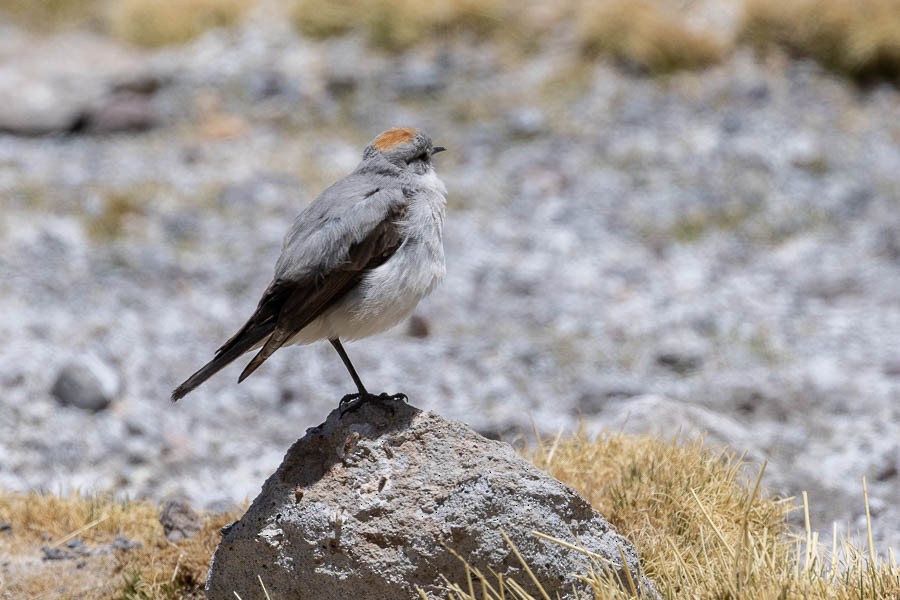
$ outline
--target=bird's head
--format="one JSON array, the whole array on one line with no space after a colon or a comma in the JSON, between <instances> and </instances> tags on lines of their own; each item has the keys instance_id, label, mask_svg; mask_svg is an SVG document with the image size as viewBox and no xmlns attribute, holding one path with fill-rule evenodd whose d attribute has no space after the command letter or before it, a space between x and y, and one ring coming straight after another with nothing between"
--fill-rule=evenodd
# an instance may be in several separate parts
<instances>
[{"instance_id":1,"label":"bird's head","mask_svg":"<svg viewBox=\"0 0 900 600\"><path fill-rule=\"evenodd\" d=\"M423 174L432 168L431 159L434 154L444 151L444 147L433 145L430 137L426 134L413 128L393 128L382 133L376 137L366 149L365 157L379 155L401 169Z\"/></svg>"}]
</instances>

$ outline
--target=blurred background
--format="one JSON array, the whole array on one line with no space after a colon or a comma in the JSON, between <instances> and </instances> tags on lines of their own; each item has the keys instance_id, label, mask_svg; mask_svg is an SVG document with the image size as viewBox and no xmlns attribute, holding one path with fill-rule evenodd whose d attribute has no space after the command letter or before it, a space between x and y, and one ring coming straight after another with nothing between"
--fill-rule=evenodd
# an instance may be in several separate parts
<instances>
[{"instance_id":1,"label":"blurred background","mask_svg":"<svg viewBox=\"0 0 900 600\"><path fill-rule=\"evenodd\" d=\"M676 437L697 435L768 464L765 484L785 496L808 491L815 529L864 527L863 476L867 479L877 545L900 547L900 5L896 0L567 0L555 3L502 0L257 0L0 0L0 489L101 491L155 499L179 494L212 509L253 496L295 439L320 422L353 385L328 344L282 350L239 387L240 360L175 406L168 394L246 320L268 281L284 234L296 214L328 184L352 170L372 137L391 126L419 126L449 150L435 161L449 191L446 231L448 277L407 324L347 348L369 389L408 393L411 404L469 423L482 433L507 440L609 429Z\"/></svg>"}]
</instances>

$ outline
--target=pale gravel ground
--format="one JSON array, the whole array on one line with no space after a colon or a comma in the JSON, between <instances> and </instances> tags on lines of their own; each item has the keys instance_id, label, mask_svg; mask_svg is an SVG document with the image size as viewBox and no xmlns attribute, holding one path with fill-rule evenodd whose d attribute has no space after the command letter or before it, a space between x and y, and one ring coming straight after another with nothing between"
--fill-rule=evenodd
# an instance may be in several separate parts
<instances>
[{"instance_id":1,"label":"pale gravel ground","mask_svg":"<svg viewBox=\"0 0 900 600\"><path fill-rule=\"evenodd\" d=\"M182 492L201 504L252 498L291 442L322 419L352 383L328 345L286 349L239 387L236 363L176 406L167 402L170 389L205 360L249 315L269 277L286 227L308 199L357 163L362 146L378 131L398 123L422 126L451 151L439 157L438 168L451 191L446 236L449 277L418 311L431 330L424 340L406 336L404 327L347 348L370 389L407 392L413 404L508 438L536 426L544 435L574 429L582 418L591 430L614 426L676 434L679 426L712 429L711 438L770 461L769 484L788 494L809 490L817 526L828 531L832 519L858 528L863 510L860 478L867 476L879 543L900 548L900 155L900 94L891 87L860 93L806 64L760 64L742 54L709 71L657 80L628 76L607 65L571 72L566 48L543 51L527 62L502 60L501 53L460 44L394 60L366 51L359 41L301 42L284 28L252 24L233 34L214 33L185 48L139 59L170 78L153 102L167 125L144 135L23 138L0 134L0 337L0 486L9 489L86 489L156 497ZM110 409L96 415L58 406L49 391L59 370L75 355L91 352L116 370L123 388ZM131 194L141 205L112 242L91 235L89 225L111 190ZM235 139L211 141L198 134L211 102L241 119L246 130ZM356 87L346 95L332 93L337 78Z\"/></svg>"}]
</instances>

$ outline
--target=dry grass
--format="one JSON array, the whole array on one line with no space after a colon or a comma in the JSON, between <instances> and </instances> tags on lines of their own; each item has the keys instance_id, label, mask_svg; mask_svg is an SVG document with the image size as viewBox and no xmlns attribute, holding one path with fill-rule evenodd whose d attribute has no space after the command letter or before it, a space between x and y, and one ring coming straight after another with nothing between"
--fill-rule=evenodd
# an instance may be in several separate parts
<instances>
[{"instance_id":1,"label":"dry grass","mask_svg":"<svg viewBox=\"0 0 900 600\"><path fill-rule=\"evenodd\" d=\"M88 23L122 41L144 47L155 47L184 43L213 28L231 26L237 23L254 4L254 0L117 0L110 2L99 0L0 0L0 12L10 16L15 21L35 30L44 31Z\"/></svg>"},{"instance_id":2,"label":"dry grass","mask_svg":"<svg viewBox=\"0 0 900 600\"><path fill-rule=\"evenodd\" d=\"M231 26L238 22L253 5L252 0L117 0L109 4L105 17L106 25L112 35L121 40L143 47L157 47L172 44L184 43L213 28Z\"/></svg>"},{"instance_id":3,"label":"dry grass","mask_svg":"<svg viewBox=\"0 0 900 600\"><path fill-rule=\"evenodd\" d=\"M122 600L174 600L188 598L205 598L204 589L208 568L213 552L221 539L220 532L221 528L237 519L238 514L222 514L209 517L202 530L190 538L175 545L161 536L144 545L141 549L121 555L118 566L125 578L124 586L120 590Z\"/></svg>"},{"instance_id":4,"label":"dry grass","mask_svg":"<svg viewBox=\"0 0 900 600\"><path fill-rule=\"evenodd\" d=\"M102 241L108 241L119 237L122 233L130 219L141 216L146 200L141 194L119 191L110 191L103 196L103 202L101 210L95 214L87 215L86 222L87 231L92 238Z\"/></svg>"},{"instance_id":5,"label":"dry grass","mask_svg":"<svg viewBox=\"0 0 900 600\"><path fill-rule=\"evenodd\" d=\"M17 550L38 545L62 544L74 532L80 532L76 535L87 543L109 543L117 535L140 540L147 539L161 529L157 521L158 509L152 503L140 501L114 501L106 496L84 497L79 495L65 496L36 493L24 494L0 493L0 522L7 522L13 526L12 535L0 536L4 550Z\"/></svg>"},{"instance_id":6,"label":"dry grass","mask_svg":"<svg viewBox=\"0 0 900 600\"><path fill-rule=\"evenodd\" d=\"M900 2L896 0L743 0L743 17L736 40L720 41L713 33L694 29L685 24L683 4L665 0L566 0L560 3L502 0L351 0L339 3L326 0L282 0L295 29L308 37L323 38L355 31L364 35L373 47L398 52L432 40L464 35L472 39L515 39L530 48L554 40L560 28L575 28L582 57L591 60L604 56L635 70L652 74L663 74L683 69L699 69L720 61L735 43L747 43L760 49L779 47L796 56L808 57L861 83L884 79L900 83ZM63 25L91 23L122 41L146 47L185 43L211 28L232 26L241 20L256 0L0 0L0 12L34 29L47 30Z\"/></svg>"},{"instance_id":7,"label":"dry grass","mask_svg":"<svg viewBox=\"0 0 900 600\"><path fill-rule=\"evenodd\" d=\"M96 16L99 0L0 0L0 12L11 17L15 21L33 29L44 31L50 30L60 26L76 24L91 19Z\"/></svg>"},{"instance_id":8,"label":"dry grass","mask_svg":"<svg viewBox=\"0 0 900 600\"><path fill-rule=\"evenodd\" d=\"M714 598L734 600L763 600L826 599L841 600L888 599L900 597L900 570L893 560L874 559L874 550L862 551L848 540L838 541L825 553L820 548L818 535L808 530L799 536L787 525L786 514L797 506L792 502L769 498L759 490L759 479L749 482L742 474L747 468L732 455L712 453L698 441L679 445L651 438L609 434L593 441L581 435L541 445L532 457L535 463L576 488L639 549L644 567L664 598ZM485 590L474 573L472 583L458 583L449 597L455 600L500 599L534 600L518 590L514 582L499 582L487 576ZM630 597L599 562L586 578L595 598L622 599Z\"/></svg>"},{"instance_id":9,"label":"dry grass","mask_svg":"<svg viewBox=\"0 0 900 600\"><path fill-rule=\"evenodd\" d=\"M631 68L652 74L663 74L683 69L695 69L707 66L719 61L723 54L723 49L713 36L704 33L691 30L680 21L677 15L664 12L659 4L644 0L603 0L583 3L577 12L578 34L582 52L588 58L603 56L609 57Z\"/></svg>"},{"instance_id":10,"label":"dry grass","mask_svg":"<svg viewBox=\"0 0 900 600\"><path fill-rule=\"evenodd\" d=\"M739 38L761 49L780 47L794 55L814 59L828 68L864 83L879 79L900 82L900 2L895 0L745 0L743 20Z\"/></svg>"},{"instance_id":11,"label":"dry grass","mask_svg":"<svg viewBox=\"0 0 900 600\"><path fill-rule=\"evenodd\" d=\"M39 598L72 598L140 600L172 600L184 598L201 598L210 557L219 540L218 529L237 518L232 514L209 516L202 531L188 540L175 544L167 541L158 519L159 506L147 501L128 502L104 496L86 497L78 495L22 494L0 493L0 522L10 523L11 531L0 534L0 580L5 597ZM65 549L68 541L76 539L95 549L113 543L117 536L142 544L140 548L96 555L74 560L43 561L41 548L46 547Z\"/></svg>"},{"instance_id":12,"label":"dry grass","mask_svg":"<svg viewBox=\"0 0 900 600\"><path fill-rule=\"evenodd\" d=\"M481 38L489 37L503 27L512 27L516 22L507 16L515 8L514 4L501 0L437 0L430 2L411 0L359 0L337 3L326 0L295 0L291 10L291 18L296 30L311 37L320 38L341 34L354 30L364 33L372 46L391 51L403 50L431 39L465 33Z\"/></svg>"},{"instance_id":13,"label":"dry grass","mask_svg":"<svg viewBox=\"0 0 900 600\"><path fill-rule=\"evenodd\" d=\"M870 546L864 550L844 539L823 550L814 531L794 532L786 521L787 512L798 507L795 502L770 498L760 489L759 480L745 478L747 467L732 455L712 453L697 440L681 444L620 434L591 439L581 435L540 445L531 457L536 464L576 488L639 549L645 570L665 598L716 598L734 600L791 600L798 599L873 600L900 598L900 570L891 557L879 560ZM61 497L37 494L0 494L0 522L11 523L12 532L0 533L0 577L13 597L58 597L143 600L201 598L208 562L219 539L218 530L236 515L209 516L202 532L178 545L166 541L158 521L158 507L146 502L121 502L105 498ZM109 543L118 535L143 543L142 548L89 558L80 570L71 560L42 562L40 548L49 544L61 547L72 537L91 545ZM456 582L448 597L457 600L491 599L532 600L512 579L499 582L491 574L474 574L469 582ZM600 562L585 577L597 599L623 599L629 597Z\"/></svg>"}]
</instances>

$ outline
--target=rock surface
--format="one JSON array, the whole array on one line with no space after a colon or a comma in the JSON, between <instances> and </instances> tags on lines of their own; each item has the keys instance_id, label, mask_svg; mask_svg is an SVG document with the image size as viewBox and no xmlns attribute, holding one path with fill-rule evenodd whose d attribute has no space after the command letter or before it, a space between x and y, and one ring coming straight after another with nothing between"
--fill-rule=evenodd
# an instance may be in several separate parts
<instances>
[{"instance_id":1,"label":"rock surface","mask_svg":"<svg viewBox=\"0 0 900 600\"><path fill-rule=\"evenodd\" d=\"M156 116L145 97L146 92L151 92L156 78L134 54L105 39L85 33L75 33L42 39L14 31L3 33L15 39L0 42L0 132L32 136L73 131L84 120L92 132L102 133L147 129L156 124ZM127 98L116 94L117 89L139 90L144 93L133 93Z\"/></svg>"},{"instance_id":2,"label":"rock surface","mask_svg":"<svg viewBox=\"0 0 900 600\"><path fill-rule=\"evenodd\" d=\"M107 408L118 393L120 386L117 374L107 365L95 357L86 356L69 363L61 370L54 383L51 392L62 406L72 406L86 410L96 412Z\"/></svg>"},{"instance_id":3,"label":"rock surface","mask_svg":"<svg viewBox=\"0 0 900 600\"><path fill-rule=\"evenodd\" d=\"M527 587L531 582L500 533L505 531L550 595L570 599L576 574L588 572L589 562L584 555L532 535L537 530L580 545L620 566L620 547L635 581L641 582L650 598L656 596L652 584L641 574L635 548L573 490L518 457L510 445L486 439L464 425L395 401L369 403L341 418L337 410L293 445L242 519L229 527L215 554L206 585L209 599L262 597L258 575L272 597L315 597L321 600L334 598L377 599L419 598L417 586L429 593L439 593L442 573L452 582L465 583L465 570L450 548L487 574L491 569Z\"/></svg>"},{"instance_id":4,"label":"rock surface","mask_svg":"<svg viewBox=\"0 0 900 600\"><path fill-rule=\"evenodd\" d=\"M187 501L180 499L171 499L164 504L160 514L160 521L167 539L171 542L177 542L191 537L203 528L203 518L191 506Z\"/></svg>"}]
</instances>

